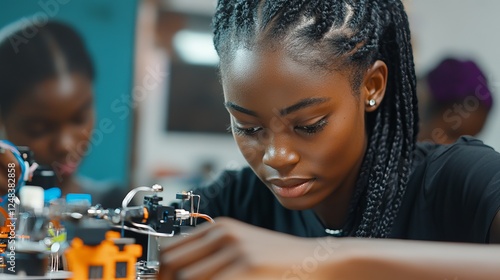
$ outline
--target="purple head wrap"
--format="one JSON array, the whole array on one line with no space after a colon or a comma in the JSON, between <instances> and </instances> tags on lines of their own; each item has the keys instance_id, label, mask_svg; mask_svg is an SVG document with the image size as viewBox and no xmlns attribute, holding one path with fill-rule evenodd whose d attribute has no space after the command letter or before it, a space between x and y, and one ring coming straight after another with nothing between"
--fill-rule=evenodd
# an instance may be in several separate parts
<instances>
[{"instance_id":1,"label":"purple head wrap","mask_svg":"<svg viewBox=\"0 0 500 280\"><path fill-rule=\"evenodd\" d=\"M485 76L476 64L471 60L463 61L452 59L445 59L427 75L427 80L431 95L439 103L459 102L469 96L475 96L482 105L489 109L492 107L493 99Z\"/></svg>"}]
</instances>

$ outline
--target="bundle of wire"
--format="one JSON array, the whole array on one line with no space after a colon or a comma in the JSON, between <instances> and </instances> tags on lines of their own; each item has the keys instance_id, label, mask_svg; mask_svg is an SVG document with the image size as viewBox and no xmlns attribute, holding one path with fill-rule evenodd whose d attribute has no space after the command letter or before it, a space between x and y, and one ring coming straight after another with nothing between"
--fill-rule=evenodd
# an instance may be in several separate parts
<instances>
[{"instance_id":1,"label":"bundle of wire","mask_svg":"<svg viewBox=\"0 0 500 280\"><path fill-rule=\"evenodd\" d=\"M160 237L172 237L174 234L159 233L149 225L141 224L133 222L129 222L137 228L128 227L124 224L125 220L124 218L128 209L128 205L130 202L138 192L161 192L163 189L163 187L159 185L153 185L152 187L142 186L132 189L125 197L122 202L122 213L121 211L122 218L122 222L120 226L119 226L122 230L121 234L124 236L124 230L128 230L142 234L150 235ZM185 211L188 217L198 218L202 218L206 220L211 223L216 223L209 215L204 214ZM199 210L200 197L197 195L192 195L198 197L198 208Z\"/></svg>"},{"instance_id":2,"label":"bundle of wire","mask_svg":"<svg viewBox=\"0 0 500 280\"><path fill-rule=\"evenodd\" d=\"M17 163L21 168L21 176L16 176L15 192L16 194L19 190L32 175L34 171L38 166L38 164L34 163L30 166L28 162L23 159L21 154L17 148L14 144L7 140L0 140L0 149L7 150L11 151L16 159ZM8 199L8 193L0 198L0 206L4 205Z\"/></svg>"},{"instance_id":3,"label":"bundle of wire","mask_svg":"<svg viewBox=\"0 0 500 280\"><path fill-rule=\"evenodd\" d=\"M163 189L160 185L155 185L152 187L142 186L132 189L125 197L122 202L122 222L120 226L122 238L124 235L124 230L128 230L142 234L151 235L161 237L172 237L174 234L167 234L158 232L148 225L141 224L133 222L129 222L134 226L138 228L134 228L130 227L124 225L125 221L124 217L128 209L128 205L130 202L138 192L157 192Z\"/></svg>"}]
</instances>

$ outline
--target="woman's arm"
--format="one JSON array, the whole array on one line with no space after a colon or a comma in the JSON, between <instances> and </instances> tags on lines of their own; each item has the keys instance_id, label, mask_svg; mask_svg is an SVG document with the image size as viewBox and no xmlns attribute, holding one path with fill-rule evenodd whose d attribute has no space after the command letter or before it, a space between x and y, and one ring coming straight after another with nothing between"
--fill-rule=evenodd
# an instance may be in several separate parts
<instances>
[{"instance_id":1,"label":"woman's arm","mask_svg":"<svg viewBox=\"0 0 500 280\"><path fill-rule=\"evenodd\" d=\"M360 239L349 238L339 241L346 254L341 260L329 259L330 263L323 266L324 271L318 277L322 279L327 279L328 275L335 275L336 279L365 279L378 280L403 279L407 280L434 279L460 280L467 279L479 280L500 279L500 245L483 245L459 243L430 242L416 241Z\"/></svg>"},{"instance_id":2,"label":"woman's arm","mask_svg":"<svg viewBox=\"0 0 500 280\"><path fill-rule=\"evenodd\" d=\"M490 234L489 238L489 242L492 243L500 244L500 210L499 210L494 218L490 228L489 234Z\"/></svg>"},{"instance_id":3,"label":"woman's arm","mask_svg":"<svg viewBox=\"0 0 500 280\"><path fill-rule=\"evenodd\" d=\"M230 219L217 219L216 225L204 225L194 234L176 241L165 247L161 254L160 279L281 279L285 280L312 279L341 279L400 280L441 279L457 280L470 279L479 280L500 279L500 246L432 242L349 238L324 238L308 239L282 234L259 228Z\"/></svg>"}]
</instances>

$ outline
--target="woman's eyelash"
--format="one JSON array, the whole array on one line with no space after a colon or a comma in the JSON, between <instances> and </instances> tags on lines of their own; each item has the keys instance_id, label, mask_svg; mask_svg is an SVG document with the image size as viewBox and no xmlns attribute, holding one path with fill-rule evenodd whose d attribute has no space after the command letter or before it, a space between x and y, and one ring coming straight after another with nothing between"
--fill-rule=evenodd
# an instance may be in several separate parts
<instances>
[{"instance_id":1,"label":"woman's eyelash","mask_svg":"<svg viewBox=\"0 0 500 280\"><path fill-rule=\"evenodd\" d=\"M296 126L295 129L299 130L307 134L314 134L319 132L324 129L324 128L328 123L327 119L326 117L311 125L305 126ZM260 127L243 128L233 125L228 127L228 131L231 132L231 130L234 134L239 135L246 136L250 136L254 135L263 129Z\"/></svg>"},{"instance_id":2,"label":"woman's eyelash","mask_svg":"<svg viewBox=\"0 0 500 280\"><path fill-rule=\"evenodd\" d=\"M302 131L308 134L312 134L317 133L324 129L324 128L328 123L326 117L311 125L305 126L297 126L294 128Z\"/></svg>"},{"instance_id":3,"label":"woman's eyelash","mask_svg":"<svg viewBox=\"0 0 500 280\"><path fill-rule=\"evenodd\" d=\"M235 133L237 135L250 136L255 134L262 129L260 127L244 128L238 127L233 125L231 128L234 134Z\"/></svg>"}]
</instances>

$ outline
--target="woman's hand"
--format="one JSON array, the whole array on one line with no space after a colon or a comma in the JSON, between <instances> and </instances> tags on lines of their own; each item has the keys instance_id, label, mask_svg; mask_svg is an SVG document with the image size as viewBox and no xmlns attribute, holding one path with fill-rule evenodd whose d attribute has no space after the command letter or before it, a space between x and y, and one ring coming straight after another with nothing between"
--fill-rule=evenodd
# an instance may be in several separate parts
<instances>
[{"instance_id":1,"label":"woman's hand","mask_svg":"<svg viewBox=\"0 0 500 280\"><path fill-rule=\"evenodd\" d=\"M185 238L176 241L161 252L159 280L182 279L215 279L219 280L270 279L292 280L305 279L324 280L322 279L383 280L457 279L496 280L500 274L500 245L486 245L399 240L346 238L299 238L262 229L227 218L217 219L215 225L204 225L195 233Z\"/></svg>"},{"instance_id":2,"label":"woman's hand","mask_svg":"<svg viewBox=\"0 0 500 280\"><path fill-rule=\"evenodd\" d=\"M19 165L17 160L14 155L10 150L6 149L1 149L0 152L0 196L7 194L9 189L9 184L14 184L14 186L18 184L18 180L21 175L21 168Z\"/></svg>"},{"instance_id":3,"label":"woman's hand","mask_svg":"<svg viewBox=\"0 0 500 280\"><path fill-rule=\"evenodd\" d=\"M200 230L187 237L180 239L162 250L160 258L160 280L181 279L299 279L321 279L313 275L318 275L321 261L330 258L335 248L335 242L330 244L324 239L323 245L319 239L307 239L274 232L253 226L228 218L218 218L214 224L200 226Z\"/></svg>"}]
</instances>

